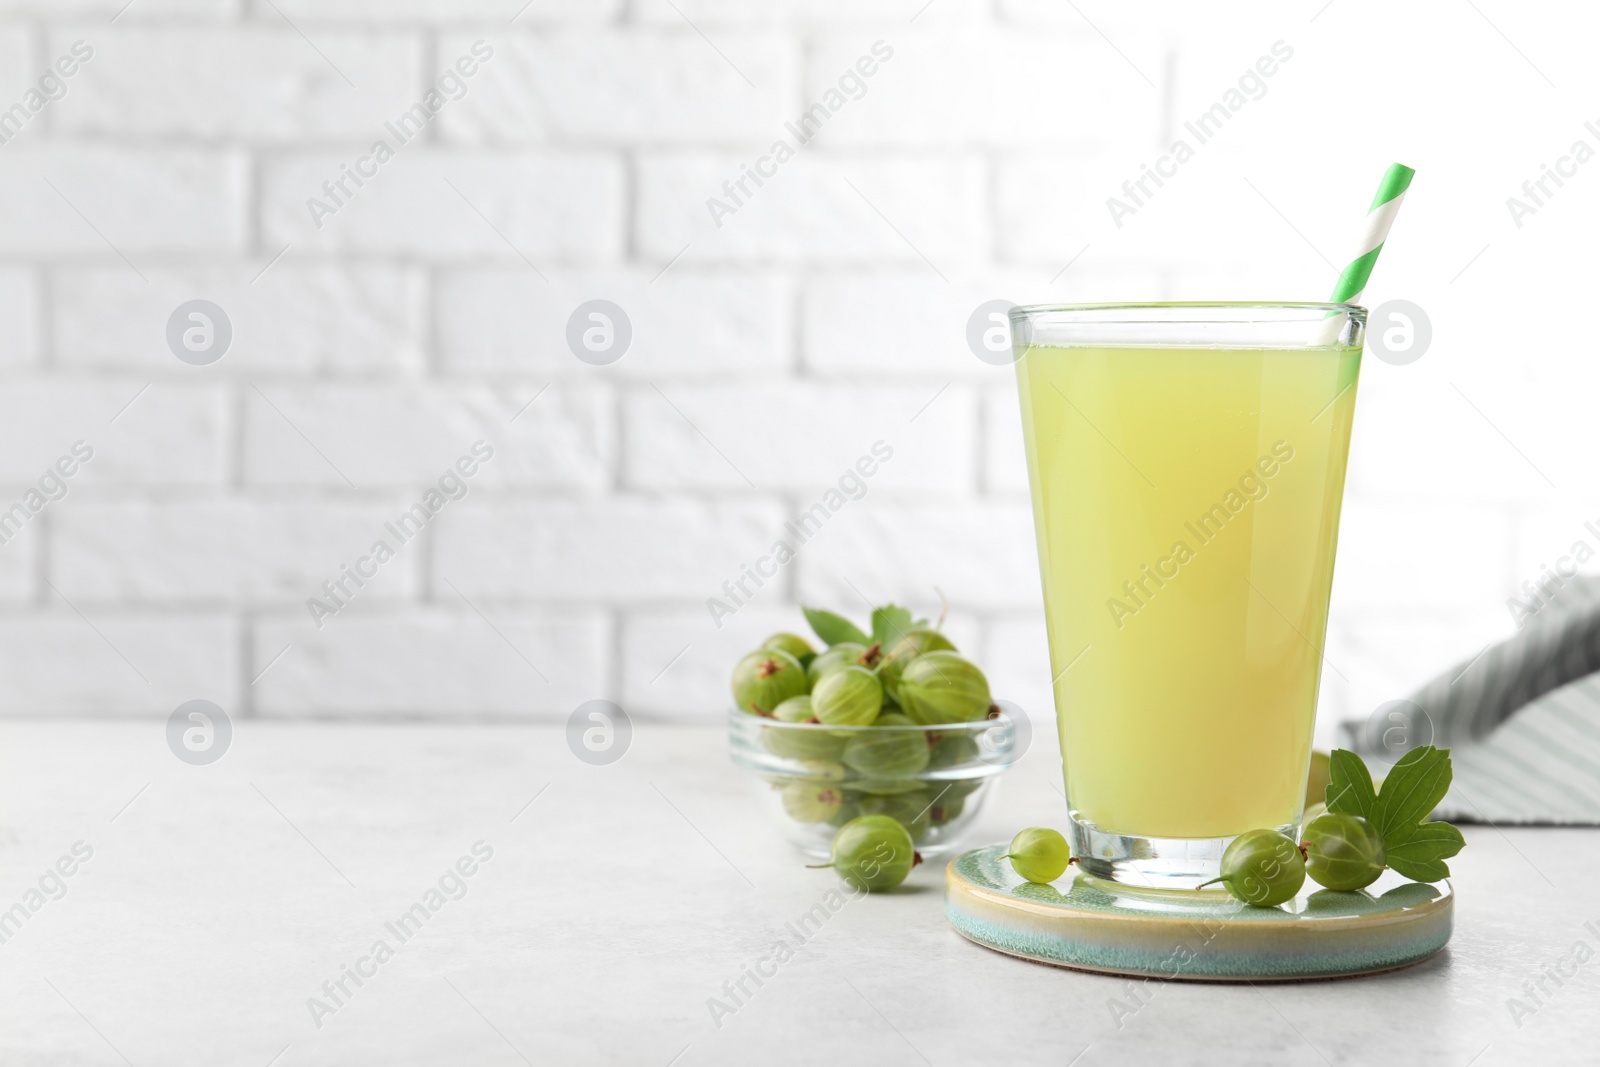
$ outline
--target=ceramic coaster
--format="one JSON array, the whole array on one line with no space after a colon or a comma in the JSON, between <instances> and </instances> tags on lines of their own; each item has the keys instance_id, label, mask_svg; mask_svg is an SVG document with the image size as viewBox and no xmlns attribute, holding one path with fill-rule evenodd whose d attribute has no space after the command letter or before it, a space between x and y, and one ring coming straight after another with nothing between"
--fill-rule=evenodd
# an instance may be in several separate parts
<instances>
[{"instance_id":1,"label":"ceramic coaster","mask_svg":"<svg viewBox=\"0 0 1600 1067\"><path fill-rule=\"evenodd\" d=\"M1007 846L996 845L959 855L946 869L946 915L958 933L984 946L1028 960L1098 972L1187 980L1242 981L1294 980L1368 974L1410 965L1430 957L1444 947L1452 933L1453 892L1448 881L1434 884L1413 883L1390 871L1362 892L1324 890L1309 879L1298 898L1278 908L1248 907L1222 891L1144 890L1096 878L1071 869L1053 886L1023 882L1003 857Z\"/></svg>"}]
</instances>

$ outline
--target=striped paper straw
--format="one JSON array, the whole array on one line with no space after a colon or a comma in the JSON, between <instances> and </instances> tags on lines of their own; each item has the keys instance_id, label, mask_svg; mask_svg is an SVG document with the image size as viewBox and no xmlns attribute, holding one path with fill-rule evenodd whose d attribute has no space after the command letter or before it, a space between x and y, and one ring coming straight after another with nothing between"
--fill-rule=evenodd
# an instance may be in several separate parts
<instances>
[{"instance_id":1,"label":"striped paper straw","mask_svg":"<svg viewBox=\"0 0 1600 1067\"><path fill-rule=\"evenodd\" d=\"M1356 303L1361 299L1372 270L1415 172L1412 168L1396 163L1389 167L1370 206L1363 238L1355 258L1343 271L1337 281L1331 299L1332 303Z\"/></svg>"}]
</instances>

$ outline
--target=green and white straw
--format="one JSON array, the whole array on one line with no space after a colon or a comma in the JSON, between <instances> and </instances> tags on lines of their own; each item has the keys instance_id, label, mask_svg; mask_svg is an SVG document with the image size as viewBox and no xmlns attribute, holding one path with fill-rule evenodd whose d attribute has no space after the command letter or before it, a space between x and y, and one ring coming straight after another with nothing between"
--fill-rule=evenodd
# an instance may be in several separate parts
<instances>
[{"instance_id":1,"label":"green and white straw","mask_svg":"<svg viewBox=\"0 0 1600 1067\"><path fill-rule=\"evenodd\" d=\"M1403 201L1415 172L1412 168L1396 163L1389 167L1369 208L1364 235L1354 258L1339 276L1331 298L1332 303L1357 303L1362 297L1375 262L1385 242L1394 219Z\"/></svg>"}]
</instances>

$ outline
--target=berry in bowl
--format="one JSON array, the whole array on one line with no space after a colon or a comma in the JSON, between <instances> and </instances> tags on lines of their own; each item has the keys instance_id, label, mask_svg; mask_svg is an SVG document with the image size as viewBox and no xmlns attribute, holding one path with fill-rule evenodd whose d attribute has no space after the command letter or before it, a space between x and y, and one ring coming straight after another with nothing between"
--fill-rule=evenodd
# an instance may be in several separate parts
<instances>
[{"instance_id":1,"label":"berry in bowl","mask_svg":"<svg viewBox=\"0 0 1600 1067\"><path fill-rule=\"evenodd\" d=\"M797 634L776 634L738 662L731 681L735 706L727 715L732 761L756 775L760 800L785 837L809 857L827 858L837 828L861 815L884 815L902 824L925 859L950 853L972 825L1000 775L1021 756L1028 728L1020 708L992 701L984 672L962 657L944 634L893 606L874 611L872 635L834 614L807 609L806 615L825 644L821 651Z\"/></svg>"}]
</instances>

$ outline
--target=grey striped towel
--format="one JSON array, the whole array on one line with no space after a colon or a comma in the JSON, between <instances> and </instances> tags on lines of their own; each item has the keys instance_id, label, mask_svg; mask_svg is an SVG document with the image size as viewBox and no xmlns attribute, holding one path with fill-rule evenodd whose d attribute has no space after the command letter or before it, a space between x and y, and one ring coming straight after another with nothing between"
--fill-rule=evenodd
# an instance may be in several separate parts
<instances>
[{"instance_id":1,"label":"grey striped towel","mask_svg":"<svg viewBox=\"0 0 1600 1067\"><path fill-rule=\"evenodd\" d=\"M1364 724L1343 723L1340 730L1345 744L1373 762L1378 773L1412 747L1429 744L1453 748L1454 781L1435 817L1453 821L1519 824L1600 825L1600 672L1600 579L1576 578L1531 605L1537 608L1516 634L1443 673L1407 700L1385 705Z\"/></svg>"}]
</instances>

